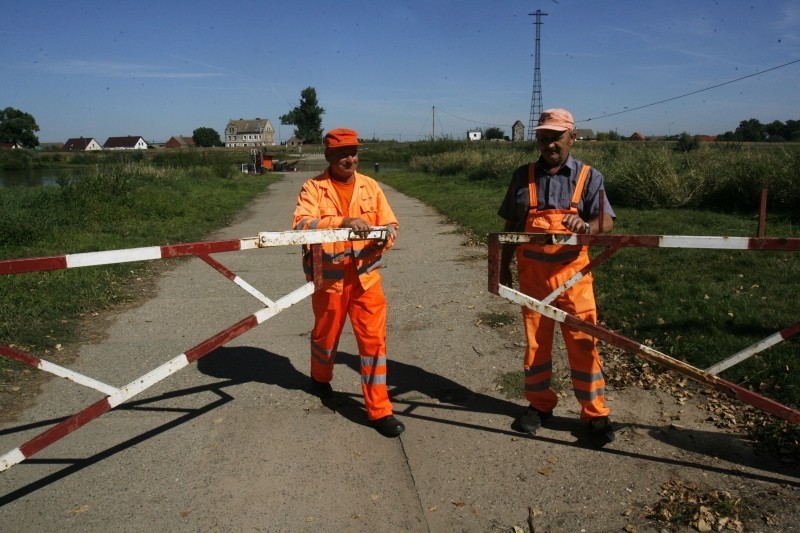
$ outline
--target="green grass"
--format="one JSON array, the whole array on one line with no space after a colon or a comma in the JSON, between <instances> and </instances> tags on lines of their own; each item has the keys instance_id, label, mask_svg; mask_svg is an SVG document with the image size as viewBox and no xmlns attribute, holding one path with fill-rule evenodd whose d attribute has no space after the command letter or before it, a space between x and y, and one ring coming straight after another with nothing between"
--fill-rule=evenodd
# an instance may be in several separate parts
<instances>
[{"instance_id":1,"label":"green grass","mask_svg":"<svg viewBox=\"0 0 800 533\"><path fill-rule=\"evenodd\" d=\"M165 168L143 162L129 162L92 167L81 177L55 187L33 188L0 188L0 259L51 256L64 254L200 241L214 230L227 225L252 199L280 176L271 174L256 176L235 173L232 166L218 167L214 165ZM153 263L138 262L76 269L0 276L0 344L15 344L22 349L47 350L74 339L82 317L137 298L137 278L143 276ZM8 360L0 357L0 369L7 368Z\"/></svg>"}]
</instances>

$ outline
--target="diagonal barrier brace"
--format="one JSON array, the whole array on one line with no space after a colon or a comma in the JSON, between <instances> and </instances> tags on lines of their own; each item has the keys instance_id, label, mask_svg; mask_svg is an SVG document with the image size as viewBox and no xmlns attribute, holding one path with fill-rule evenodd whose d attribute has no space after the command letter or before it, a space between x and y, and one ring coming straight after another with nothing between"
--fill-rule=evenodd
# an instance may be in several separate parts
<instances>
[{"instance_id":1,"label":"diagonal barrier brace","mask_svg":"<svg viewBox=\"0 0 800 533\"><path fill-rule=\"evenodd\" d=\"M0 472L4 471L57 441L214 350L250 330L312 294L321 279L321 271L317 263L314 270L320 270L318 279L308 282L276 301L270 299L209 255L213 253L245 250L287 245L310 245L316 257L321 256L321 243L368 239L386 240L388 232L386 227L374 227L368 234L357 236L350 229L262 232L256 237L243 239L96 252L49 257L6 260L0 261L0 275L61 269L188 256L196 256L264 304L262 308L119 389L5 345L0 345L0 355L102 392L106 396L0 457Z\"/></svg>"},{"instance_id":2,"label":"diagonal barrier brace","mask_svg":"<svg viewBox=\"0 0 800 533\"><path fill-rule=\"evenodd\" d=\"M795 323L705 370L699 369L602 327L579 319L549 304L595 267L624 247L713 249L717 250L800 251L800 238L673 236L556 234L503 232L489 234L488 267L488 290L513 302L526 307L566 325L573 329L587 333L612 345L729 394L748 404L793 423L800 424L800 412L719 377L718 373L780 342L800 333L800 322ZM514 246L527 243L607 246L607 250L597 256L584 268L542 300L538 300L506 286L500 283L500 246Z\"/></svg>"}]
</instances>

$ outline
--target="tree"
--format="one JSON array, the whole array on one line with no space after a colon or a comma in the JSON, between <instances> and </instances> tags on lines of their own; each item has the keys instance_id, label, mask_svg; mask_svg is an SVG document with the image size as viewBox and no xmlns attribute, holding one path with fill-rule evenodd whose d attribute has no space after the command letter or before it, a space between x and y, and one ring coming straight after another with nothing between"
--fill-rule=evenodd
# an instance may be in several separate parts
<instances>
[{"instance_id":1,"label":"tree","mask_svg":"<svg viewBox=\"0 0 800 533\"><path fill-rule=\"evenodd\" d=\"M766 127L759 120L751 118L751 119L745 121L741 121L735 132L739 139L746 142L756 142L765 141L767 138L767 134Z\"/></svg>"},{"instance_id":2,"label":"tree","mask_svg":"<svg viewBox=\"0 0 800 533\"><path fill-rule=\"evenodd\" d=\"M222 144L219 133L211 127L201 127L194 130L192 137L196 146L203 147L221 146Z\"/></svg>"},{"instance_id":3,"label":"tree","mask_svg":"<svg viewBox=\"0 0 800 533\"><path fill-rule=\"evenodd\" d=\"M768 138L767 136L768 141L773 142L782 142L786 140L789 136L785 124L778 120L776 120L771 123L766 125L765 128Z\"/></svg>"},{"instance_id":4,"label":"tree","mask_svg":"<svg viewBox=\"0 0 800 533\"><path fill-rule=\"evenodd\" d=\"M322 115L326 111L318 105L316 90L312 87L308 87L301 92L300 104L287 113L279 117L282 125L295 125L294 135L305 143L310 144L318 144L322 142Z\"/></svg>"},{"instance_id":5,"label":"tree","mask_svg":"<svg viewBox=\"0 0 800 533\"><path fill-rule=\"evenodd\" d=\"M695 136L695 137L690 136L687 132L683 131L680 135L676 144L676 149L680 151L687 152L700 148L700 142L699 137Z\"/></svg>"},{"instance_id":6,"label":"tree","mask_svg":"<svg viewBox=\"0 0 800 533\"><path fill-rule=\"evenodd\" d=\"M11 107L8 107L0 111L0 141L7 142L16 142L25 147L32 148L39 145L39 140L35 133L41 130L32 115Z\"/></svg>"},{"instance_id":7,"label":"tree","mask_svg":"<svg viewBox=\"0 0 800 533\"><path fill-rule=\"evenodd\" d=\"M489 127L484 133L484 138L488 140L496 139L501 140L504 138L504 134L503 130L497 127Z\"/></svg>"}]
</instances>

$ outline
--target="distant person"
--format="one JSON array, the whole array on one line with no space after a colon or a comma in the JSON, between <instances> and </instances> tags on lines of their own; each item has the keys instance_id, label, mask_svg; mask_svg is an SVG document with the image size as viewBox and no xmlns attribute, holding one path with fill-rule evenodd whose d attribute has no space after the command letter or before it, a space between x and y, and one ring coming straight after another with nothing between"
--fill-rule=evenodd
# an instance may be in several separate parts
<instances>
[{"instance_id":1,"label":"distant person","mask_svg":"<svg viewBox=\"0 0 800 533\"><path fill-rule=\"evenodd\" d=\"M311 296L315 321L311 336L311 371L312 389L322 400L333 395L331 383L339 340L346 320L349 315L359 350L361 382L368 420L382 434L392 437L399 436L406 427L394 416L387 389L386 326L387 306L378 269L382 266L382 254L394 244L398 222L381 188L375 180L358 172L358 137L356 131L340 128L329 131L325 137L325 157L329 165L323 173L305 182L299 195L294 214L293 227L298 230L349 228L357 235L365 235L375 226L389 226L386 241L358 240L323 244L323 286ZM310 249L304 253L303 264L307 279L311 280L314 273Z\"/></svg>"},{"instance_id":2,"label":"distant person","mask_svg":"<svg viewBox=\"0 0 800 533\"><path fill-rule=\"evenodd\" d=\"M576 139L573 116L565 109L548 109L541 114L535 132L540 157L534 162L515 169L498 214L506 220L504 232L544 232L590 234L610 232L614 224L615 214L607 198L604 203L602 227L600 223L600 192L604 190L604 178L601 173L571 156L570 151ZM551 387L554 321L523 306L522 310L527 343L524 358L524 394L529 403L527 410L515 419L511 427L517 431L534 433L551 418L559 399ZM610 410L605 404L605 383L595 337L566 327L562 324L561 329L566 345L574 393L581 407L580 419L587 422L589 439L600 448L614 440L614 432L609 417ZM520 291L540 301L582 269L590 260L586 246L567 245L526 244L518 246L516 256ZM592 277L591 272L553 301L552 305L585 321L596 324L597 316ZM513 246L505 245L501 253L500 281L503 285L512 286L511 264Z\"/></svg>"}]
</instances>

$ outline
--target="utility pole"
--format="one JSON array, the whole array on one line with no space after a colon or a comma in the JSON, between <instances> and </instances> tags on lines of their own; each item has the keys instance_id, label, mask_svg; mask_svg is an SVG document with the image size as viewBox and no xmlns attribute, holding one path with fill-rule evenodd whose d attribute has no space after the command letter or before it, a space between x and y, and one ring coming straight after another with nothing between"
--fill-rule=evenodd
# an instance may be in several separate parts
<instances>
[{"instance_id":1,"label":"utility pole","mask_svg":"<svg viewBox=\"0 0 800 533\"><path fill-rule=\"evenodd\" d=\"M431 140L435 142L435 106L433 106L432 109L432 135Z\"/></svg>"},{"instance_id":2,"label":"utility pole","mask_svg":"<svg viewBox=\"0 0 800 533\"><path fill-rule=\"evenodd\" d=\"M541 29L542 22L540 17L548 15L538 10L534 13L529 13L530 16L536 16L535 24L536 28L535 47L535 57L534 78L528 131L527 140L534 141L534 129L538 121L538 118L543 110L542 97L540 63L540 51Z\"/></svg>"}]
</instances>

